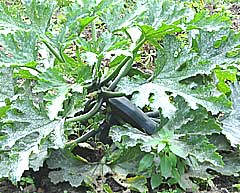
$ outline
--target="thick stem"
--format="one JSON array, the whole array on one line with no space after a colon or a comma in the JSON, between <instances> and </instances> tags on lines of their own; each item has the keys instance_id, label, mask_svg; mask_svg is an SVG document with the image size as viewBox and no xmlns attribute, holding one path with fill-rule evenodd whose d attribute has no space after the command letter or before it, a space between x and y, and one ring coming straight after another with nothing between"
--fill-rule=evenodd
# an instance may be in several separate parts
<instances>
[{"instance_id":1,"label":"thick stem","mask_svg":"<svg viewBox=\"0 0 240 193\"><path fill-rule=\"evenodd\" d=\"M90 111L82 115L75 117L67 119L66 120L65 122L73 122L78 121L82 122L87 120L97 113L101 106L103 101L103 99L98 100L97 102Z\"/></svg>"},{"instance_id":2,"label":"thick stem","mask_svg":"<svg viewBox=\"0 0 240 193\"><path fill-rule=\"evenodd\" d=\"M107 84L108 82L116 77L123 66L127 63L129 59L132 59L130 58L132 57L128 56L124 58L121 62L112 73L108 75L105 79L101 81L100 86L103 86Z\"/></svg>"},{"instance_id":3,"label":"thick stem","mask_svg":"<svg viewBox=\"0 0 240 193\"><path fill-rule=\"evenodd\" d=\"M160 116L160 112L158 111L153 111L151 112L146 112L145 114L150 117L155 118L159 117Z\"/></svg>"},{"instance_id":4,"label":"thick stem","mask_svg":"<svg viewBox=\"0 0 240 193\"><path fill-rule=\"evenodd\" d=\"M126 96L126 94L121 92L115 92L104 90L102 90L99 94L100 96L104 98L108 98L119 97Z\"/></svg>"},{"instance_id":5,"label":"thick stem","mask_svg":"<svg viewBox=\"0 0 240 193\"><path fill-rule=\"evenodd\" d=\"M100 86L104 86L105 85L111 80L115 78L119 73L124 65L127 63L130 64L127 62L133 58L130 56L126 56L116 68L116 69L103 80L101 81ZM134 56L135 53L136 55L136 53L139 49L144 43L147 40L144 38L141 39L143 40L140 40L136 46L133 50L132 52Z\"/></svg>"},{"instance_id":6,"label":"thick stem","mask_svg":"<svg viewBox=\"0 0 240 193\"><path fill-rule=\"evenodd\" d=\"M114 80L110 85L108 88L110 89L108 90L114 90L114 89L122 77L123 77L128 73L131 68L134 58L133 58L127 62L122 68L117 76Z\"/></svg>"},{"instance_id":7,"label":"thick stem","mask_svg":"<svg viewBox=\"0 0 240 193\"><path fill-rule=\"evenodd\" d=\"M68 147L74 144L83 142L90 138L91 137L95 136L100 130L101 129L94 130L96 129L91 129L90 131L80 137L76 139L66 143L65 146L66 147Z\"/></svg>"}]
</instances>

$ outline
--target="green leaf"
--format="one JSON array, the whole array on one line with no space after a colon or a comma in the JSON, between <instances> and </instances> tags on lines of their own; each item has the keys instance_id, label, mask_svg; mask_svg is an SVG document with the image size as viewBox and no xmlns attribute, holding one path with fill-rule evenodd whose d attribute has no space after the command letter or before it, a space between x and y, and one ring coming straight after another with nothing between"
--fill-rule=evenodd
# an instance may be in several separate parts
<instances>
[{"instance_id":1,"label":"green leaf","mask_svg":"<svg viewBox=\"0 0 240 193\"><path fill-rule=\"evenodd\" d=\"M162 87L152 83L144 83L143 81L135 80L130 80L126 78L122 78L121 82L118 85L118 89L120 92L124 92L130 95L130 94L135 93L132 98L131 101L139 107L142 108L146 105L148 105L154 111L158 110L159 106L162 110L162 113L164 117L168 117L169 118L173 115L176 110L175 106L172 104L169 97L165 92ZM151 102L149 99L151 95Z\"/></svg>"},{"instance_id":2,"label":"green leaf","mask_svg":"<svg viewBox=\"0 0 240 193\"><path fill-rule=\"evenodd\" d=\"M18 11L15 10L13 6L7 6L5 3L1 2L0 5L0 30L1 34L6 34L10 33L23 29L29 28L29 24L28 26L27 23L23 22L20 12L23 11L21 7Z\"/></svg>"},{"instance_id":3,"label":"green leaf","mask_svg":"<svg viewBox=\"0 0 240 193\"><path fill-rule=\"evenodd\" d=\"M54 69L50 69L45 72L39 75L39 79L38 84L35 88L34 92L46 92L47 90L48 94L44 96L44 100L47 101L47 105L48 115L50 119L51 120L55 119L58 115L59 112L63 110L63 103L64 101L67 97L67 95L70 90L71 89L76 90L80 93L84 92L83 91L83 87L81 85L68 83L62 76L58 70Z\"/></svg>"},{"instance_id":4,"label":"green leaf","mask_svg":"<svg viewBox=\"0 0 240 193\"><path fill-rule=\"evenodd\" d=\"M230 86L232 91L231 97L233 104L233 109L230 114L225 117L222 121L223 125L223 130L222 132L227 138L230 142L233 147L235 147L239 145L240 143L240 135L239 131L240 125L240 87L238 82L236 82Z\"/></svg>"},{"instance_id":5,"label":"green leaf","mask_svg":"<svg viewBox=\"0 0 240 193\"><path fill-rule=\"evenodd\" d=\"M203 163L204 162L208 162L215 166L223 166L222 156L218 153L216 152L217 148L212 144L208 141L207 137L203 136L192 136L188 138L187 142L189 146L191 154L195 156L199 162ZM198 144L197 146L195 145Z\"/></svg>"},{"instance_id":6,"label":"green leaf","mask_svg":"<svg viewBox=\"0 0 240 193\"><path fill-rule=\"evenodd\" d=\"M172 173L174 178L178 181L180 181L181 177L177 169L178 168L173 168Z\"/></svg>"},{"instance_id":7,"label":"green leaf","mask_svg":"<svg viewBox=\"0 0 240 193\"><path fill-rule=\"evenodd\" d=\"M152 166L154 158L154 155L152 154L147 154L140 160L138 170L139 172L144 171L148 169Z\"/></svg>"},{"instance_id":8,"label":"green leaf","mask_svg":"<svg viewBox=\"0 0 240 193\"><path fill-rule=\"evenodd\" d=\"M57 170L49 172L49 177L54 184L56 184L60 182L68 181L73 187L77 187L79 186L84 182L87 184L91 184L96 183L97 178L108 173L111 173L111 168L108 166L104 164L96 163L91 163L91 164L84 162L77 157L73 155L70 151L66 150L56 150L52 152L51 157L47 160L47 164L50 169L57 169Z\"/></svg>"},{"instance_id":9,"label":"green leaf","mask_svg":"<svg viewBox=\"0 0 240 193\"><path fill-rule=\"evenodd\" d=\"M48 155L48 148L56 148L63 147L64 144L63 133L62 129L63 125L62 121L50 121L40 110L33 106L32 102L27 99L24 100L18 99L12 103L11 108L7 113L7 116L1 120L1 124L0 131L1 135L0 140L0 150L2 153L0 158L1 160L0 169L1 167L0 178L5 177L9 177L10 180L15 183L19 181L24 171L29 169L29 165L33 166L34 170L38 170L40 166L42 166L43 162ZM30 161L32 154L37 154L37 162L35 162L33 156L31 161ZM49 145L45 148L42 147L44 141L48 141ZM39 155L44 154L44 157ZM37 153L41 152L41 154Z\"/></svg>"},{"instance_id":10,"label":"green leaf","mask_svg":"<svg viewBox=\"0 0 240 193\"><path fill-rule=\"evenodd\" d=\"M222 29L222 30L215 32L216 31L210 32L199 31L199 34L195 37L193 38L192 47L198 54L198 63L201 62L207 62L207 64L205 64L205 68L203 68L206 72L204 73L207 73L218 65L221 67L221 65L235 63L239 61L240 55L240 53L230 57L228 54L230 52L240 45L240 33L235 33L234 31L226 29ZM203 67L202 65L201 68Z\"/></svg>"},{"instance_id":11,"label":"green leaf","mask_svg":"<svg viewBox=\"0 0 240 193\"><path fill-rule=\"evenodd\" d=\"M127 182L130 189L132 190L136 190L143 193L147 193L148 190L146 185L147 183L147 181L145 177L143 176L137 176L133 177L127 178Z\"/></svg>"},{"instance_id":12,"label":"green leaf","mask_svg":"<svg viewBox=\"0 0 240 193\"><path fill-rule=\"evenodd\" d=\"M119 0L115 1L114 3L114 1L110 4L108 6L108 10L107 8L101 16L109 31L113 32L119 30L130 27L134 24L139 17L143 15L146 10L144 4L141 4L141 2L137 2L132 8L126 9L124 6L125 2L122 0ZM120 15L118 14L121 14L121 17L119 17Z\"/></svg>"},{"instance_id":13,"label":"green leaf","mask_svg":"<svg viewBox=\"0 0 240 193\"><path fill-rule=\"evenodd\" d=\"M175 114L173 118L168 121L164 127L165 128L169 130L174 130L176 133L189 135L193 134L194 135L198 134L199 135L210 135L214 133L220 133L222 129L221 128L216 122L208 113L205 108L199 106L199 108L195 110L191 110L191 108L187 106L187 103L180 97L176 97L178 98L175 98L176 103L176 107L178 110Z\"/></svg>"},{"instance_id":14,"label":"green leaf","mask_svg":"<svg viewBox=\"0 0 240 193\"><path fill-rule=\"evenodd\" d=\"M10 68L1 67L0 70L0 107L5 106L5 99L11 99L14 95L14 87L13 74L13 70L14 69Z\"/></svg>"},{"instance_id":15,"label":"green leaf","mask_svg":"<svg viewBox=\"0 0 240 193\"><path fill-rule=\"evenodd\" d=\"M155 0L150 0L146 2L147 6L147 12L145 13L143 21L145 25L140 25L141 28L147 39L151 42L155 39L161 39L164 35L171 34L182 31L183 29L183 23L182 26L178 25L181 21L182 20L187 19L189 20L192 16L193 18L193 12L192 10L185 7L183 3L178 3L171 1L163 0L165 1Z\"/></svg>"},{"instance_id":16,"label":"green leaf","mask_svg":"<svg viewBox=\"0 0 240 193\"><path fill-rule=\"evenodd\" d=\"M18 10L16 15L16 10L14 10L14 7L4 5L2 2L0 5L0 31L1 31L5 34L11 33L16 31L32 29L44 34L47 29L48 28L50 23L49 23L55 8L56 2L54 1L46 0L48 1L32 0L33 1L24 0L23 3L23 7L20 7L20 10Z\"/></svg>"},{"instance_id":17,"label":"green leaf","mask_svg":"<svg viewBox=\"0 0 240 193\"><path fill-rule=\"evenodd\" d=\"M157 146L157 152L159 153L166 147L166 143L164 143L160 142Z\"/></svg>"},{"instance_id":18,"label":"green leaf","mask_svg":"<svg viewBox=\"0 0 240 193\"><path fill-rule=\"evenodd\" d=\"M224 52L225 48L218 51L213 51L216 53L212 53L210 58L209 53L211 49L217 50L213 46L208 44L206 49L206 44L200 48L204 50L204 54L202 51L197 55L186 47L182 47L180 42L174 37L169 36L163 40L163 48L165 49L159 52L157 62L156 60L157 69L155 73L155 80L152 82L158 85L162 88L162 92L167 91L172 92L181 96L185 98L185 99L193 109L197 109L197 104L200 104L206 108L214 114L216 114L220 111L228 111L230 107L231 103L227 100L225 96L219 94L214 96L208 93L217 93L215 88L210 84L206 86L194 84L184 84L182 81L185 79L193 77L199 74L209 74L213 68L215 68L218 60L222 65L224 61ZM206 57L207 54L209 57Z\"/></svg>"},{"instance_id":19,"label":"green leaf","mask_svg":"<svg viewBox=\"0 0 240 193\"><path fill-rule=\"evenodd\" d=\"M47 0L43 1L39 0L30 0L32 1L27 0L23 0L23 6L25 6L25 12L31 23L31 27L35 28L39 33L45 33L49 27L51 18L56 7L56 1Z\"/></svg>"},{"instance_id":20,"label":"green leaf","mask_svg":"<svg viewBox=\"0 0 240 193\"><path fill-rule=\"evenodd\" d=\"M104 191L107 193L114 193L111 188L108 184L104 184L103 187Z\"/></svg>"},{"instance_id":21,"label":"green leaf","mask_svg":"<svg viewBox=\"0 0 240 193\"><path fill-rule=\"evenodd\" d=\"M224 175L231 176L239 176L240 168L240 157L239 152L232 152L234 153L224 154L223 155L224 166L220 167L211 167L210 165L210 168L218 172L219 172Z\"/></svg>"},{"instance_id":22,"label":"green leaf","mask_svg":"<svg viewBox=\"0 0 240 193\"><path fill-rule=\"evenodd\" d=\"M201 83L195 83L192 79L200 75L210 74L212 70L216 67L216 64L223 64L226 62L234 61L234 58L226 58L224 54L226 54L227 50L231 49L239 44L239 40L237 39L237 35L229 35L229 40L225 41L218 49L214 48L214 45L199 43L201 46L200 50L198 54L194 52L186 46L182 46L180 42L173 36L169 36L164 39L162 44L163 48L158 54L156 62L155 78L152 83L146 83L142 80L131 78L126 78L121 81L118 86L120 91L126 90L128 94L135 91L139 91L133 97L133 101L137 101L136 105L142 107L145 105L150 105L155 109L158 107L162 108L163 114L166 117L170 117L174 112L175 108L170 102L166 93L171 92L175 95L179 95L183 97L193 109L197 109L199 104L206 108L214 114L216 114L220 111L227 112L230 110L231 102L223 95L218 92L211 83L204 85ZM160 98L160 101L154 99L152 104L148 101L150 93L154 94L153 99L155 96ZM148 92L146 91L149 86L154 89ZM186 80L190 80L190 83L187 83ZM210 34L211 38L214 34Z\"/></svg>"},{"instance_id":23,"label":"green leaf","mask_svg":"<svg viewBox=\"0 0 240 193\"><path fill-rule=\"evenodd\" d=\"M186 159L187 156L189 152L188 151L186 148L187 148L187 146L180 142L174 141L174 142L170 144L169 148L172 152L173 153L178 156L182 158Z\"/></svg>"},{"instance_id":24,"label":"green leaf","mask_svg":"<svg viewBox=\"0 0 240 193\"><path fill-rule=\"evenodd\" d=\"M193 15L194 14L193 10L190 9L185 7L184 3L181 3L170 0L148 0L146 4L148 9L146 15L149 16L144 18L144 23L148 24L153 25L153 27L157 29L158 28L165 23L166 24L178 24L182 19L186 18L190 19Z\"/></svg>"},{"instance_id":25,"label":"green leaf","mask_svg":"<svg viewBox=\"0 0 240 193\"><path fill-rule=\"evenodd\" d=\"M125 151L120 151L117 158L111 165L112 170L116 173L120 175L122 175L126 177L129 174L137 173L138 171L137 172L139 165L139 160L143 158L146 154L145 152L142 152L138 146L134 146L136 147L129 148L124 150Z\"/></svg>"},{"instance_id":26,"label":"green leaf","mask_svg":"<svg viewBox=\"0 0 240 193\"><path fill-rule=\"evenodd\" d=\"M162 176L159 174L153 174L151 177L151 187L154 189L160 186L162 182Z\"/></svg>"},{"instance_id":27,"label":"green leaf","mask_svg":"<svg viewBox=\"0 0 240 193\"><path fill-rule=\"evenodd\" d=\"M6 35L0 34L0 44L1 48L0 53L0 66L5 65L5 66L16 65L23 65L26 63L31 62L36 60L37 55L37 51L36 46L37 36L34 31L33 33L32 31L27 32L23 31L19 31L13 34L8 34Z\"/></svg>"},{"instance_id":28,"label":"green leaf","mask_svg":"<svg viewBox=\"0 0 240 193\"><path fill-rule=\"evenodd\" d=\"M200 29L206 31L212 32L213 31L218 31L222 28L229 28L231 24L230 18L225 16L222 16L222 13L217 13L210 15L208 15L208 12L204 10L205 11L203 11L196 13L194 17L187 25L188 30L193 29Z\"/></svg>"},{"instance_id":29,"label":"green leaf","mask_svg":"<svg viewBox=\"0 0 240 193\"><path fill-rule=\"evenodd\" d=\"M93 12L99 13L104 10L107 6L108 6L113 2L110 0L100 0L102 1L94 0L81 0L81 2L77 4L81 7L81 10L80 11L85 14L89 14Z\"/></svg>"},{"instance_id":30,"label":"green leaf","mask_svg":"<svg viewBox=\"0 0 240 193\"><path fill-rule=\"evenodd\" d=\"M161 173L163 177L167 178L172 176L172 168L171 161L169 157L170 156L164 155L166 156L162 156L160 162L160 167Z\"/></svg>"},{"instance_id":31,"label":"green leaf","mask_svg":"<svg viewBox=\"0 0 240 193\"><path fill-rule=\"evenodd\" d=\"M218 90L225 94L227 94L231 92L231 90L226 82L227 81L235 82L237 78L236 77L237 73L237 69L228 69L224 70L220 69L215 69L214 71L216 76L218 80L217 86Z\"/></svg>"}]
</instances>

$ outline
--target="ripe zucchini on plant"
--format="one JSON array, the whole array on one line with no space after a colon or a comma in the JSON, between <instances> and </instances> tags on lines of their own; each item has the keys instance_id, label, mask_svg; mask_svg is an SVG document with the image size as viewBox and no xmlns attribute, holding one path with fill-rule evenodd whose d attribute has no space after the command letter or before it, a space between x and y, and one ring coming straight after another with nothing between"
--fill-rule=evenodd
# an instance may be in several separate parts
<instances>
[{"instance_id":1,"label":"ripe zucchini on plant","mask_svg":"<svg viewBox=\"0 0 240 193\"><path fill-rule=\"evenodd\" d=\"M113 98L109 98L108 100L110 104L112 111L112 112L115 116L119 116L122 120L141 130L147 133L148 134L153 134L156 129L157 125L157 123L150 119L144 112L131 102L128 98L124 97L115 97Z\"/></svg>"}]
</instances>

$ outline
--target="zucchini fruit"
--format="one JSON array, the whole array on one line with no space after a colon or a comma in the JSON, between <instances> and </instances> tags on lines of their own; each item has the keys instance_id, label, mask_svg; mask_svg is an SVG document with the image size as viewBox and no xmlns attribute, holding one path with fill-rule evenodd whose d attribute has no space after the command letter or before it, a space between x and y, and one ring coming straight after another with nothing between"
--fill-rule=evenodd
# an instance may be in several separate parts
<instances>
[{"instance_id":1,"label":"zucchini fruit","mask_svg":"<svg viewBox=\"0 0 240 193\"><path fill-rule=\"evenodd\" d=\"M108 100L110 104L112 111L113 115L116 117L118 117L124 121L128 123L134 127L151 135L152 134L153 134L156 129L157 125L157 123L152 120L139 108L131 102L128 98L124 97L116 97L112 98L109 98Z\"/></svg>"}]
</instances>

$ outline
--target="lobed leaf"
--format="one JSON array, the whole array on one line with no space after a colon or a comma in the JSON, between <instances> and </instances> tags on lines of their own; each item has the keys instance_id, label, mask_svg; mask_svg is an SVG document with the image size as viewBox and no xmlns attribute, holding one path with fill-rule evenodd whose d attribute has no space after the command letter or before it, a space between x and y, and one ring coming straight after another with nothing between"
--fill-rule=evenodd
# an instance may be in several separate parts
<instances>
[{"instance_id":1,"label":"lobed leaf","mask_svg":"<svg viewBox=\"0 0 240 193\"><path fill-rule=\"evenodd\" d=\"M0 66L6 65L4 66L19 65L23 65L29 62L35 61L37 57L37 51L36 47L37 37L36 33L32 31L28 32L24 31L18 31L13 34L8 34L6 35L0 34L0 48L1 46L0 53Z\"/></svg>"},{"instance_id":2,"label":"lobed leaf","mask_svg":"<svg viewBox=\"0 0 240 193\"><path fill-rule=\"evenodd\" d=\"M96 163L89 164L82 161L78 158L76 157L70 152L66 150L60 150L52 152L51 156L47 161L48 167L51 169L57 169L59 170L51 171L49 174L49 178L50 176L52 182L56 184L57 183L67 181L73 186L76 187L80 186L83 182L87 183L87 184L96 182L96 178L99 176L105 175L107 173L111 172L111 169L107 165Z\"/></svg>"},{"instance_id":3,"label":"lobed leaf","mask_svg":"<svg viewBox=\"0 0 240 193\"><path fill-rule=\"evenodd\" d=\"M159 145L163 143L167 144L160 149L161 150L167 146L172 152L180 157L185 158L189 155L194 155L198 161L203 162L209 162L215 165L222 165L221 156L216 152L217 148L211 144L206 137L206 135L210 135L213 133L219 133L221 129L214 119L209 116L206 110L202 107L194 110L187 106L183 99L180 97L176 97L175 102L178 110L175 113L167 122L161 129L160 127L158 132L150 136L136 129L129 126L115 126L110 129L110 135L114 142L120 142L127 147L133 147L139 145L142 151L149 152L153 150L157 150ZM197 140L199 137L199 141Z\"/></svg>"},{"instance_id":4,"label":"lobed leaf","mask_svg":"<svg viewBox=\"0 0 240 193\"><path fill-rule=\"evenodd\" d=\"M4 153L1 154L1 166L0 178L4 177L8 177L11 181L15 183L19 181L24 171L29 169L29 160L32 154L36 154L41 153L45 154L45 156L38 156L34 158L37 159L37 162L32 161L31 164L36 171L42 165L44 160L48 153L48 148L56 148L63 147L64 142L62 130L62 126L63 126L61 121L51 121L47 118L45 114L41 112L33 106L32 102L28 99L18 99L11 104L11 109L7 111L7 116L1 120L0 135L1 133L0 142L0 151ZM42 148L43 142L48 139L52 142L46 148ZM5 166L7 169L2 170Z\"/></svg>"},{"instance_id":5,"label":"lobed leaf","mask_svg":"<svg viewBox=\"0 0 240 193\"><path fill-rule=\"evenodd\" d=\"M10 100L14 95L14 86L13 73L13 69L4 67L1 67L0 70L0 102L1 105L0 106L1 107L5 105L4 101L9 98Z\"/></svg>"},{"instance_id":6,"label":"lobed leaf","mask_svg":"<svg viewBox=\"0 0 240 193\"><path fill-rule=\"evenodd\" d=\"M63 110L63 102L67 99L67 95L71 89L72 90L81 93L83 92L83 87L79 84L73 84L69 83L64 79L59 71L55 69L50 69L45 72L39 75L38 85L35 88L34 92L47 92L45 91L49 92L45 95L44 100L47 101L47 105L48 117L52 120L56 118L57 118L59 112Z\"/></svg>"},{"instance_id":7,"label":"lobed leaf","mask_svg":"<svg viewBox=\"0 0 240 193\"><path fill-rule=\"evenodd\" d=\"M240 112L239 114L240 110L240 87L238 82L235 82L231 87L232 92L231 97L233 104L233 109L230 114L225 116L225 118L221 121L223 124L223 130L222 132L227 138L230 142L233 147L237 147L240 143Z\"/></svg>"}]
</instances>

